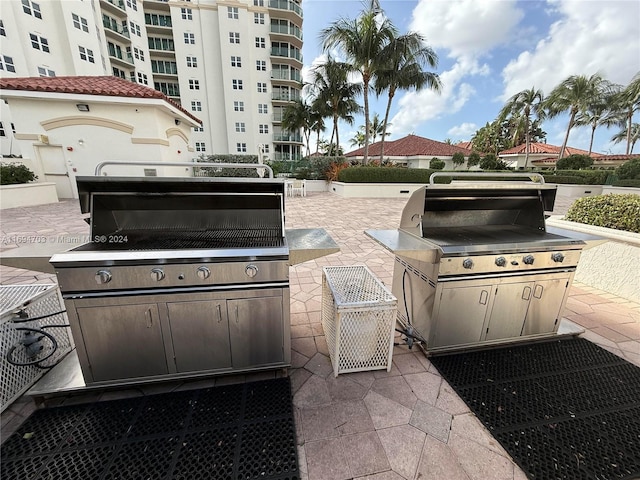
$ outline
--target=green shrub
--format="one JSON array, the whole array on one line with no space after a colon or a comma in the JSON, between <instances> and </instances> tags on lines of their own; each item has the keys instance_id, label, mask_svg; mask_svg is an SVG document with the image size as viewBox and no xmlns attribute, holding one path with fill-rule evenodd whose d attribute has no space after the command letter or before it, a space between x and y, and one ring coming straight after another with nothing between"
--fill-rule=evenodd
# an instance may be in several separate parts
<instances>
[{"instance_id":1,"label":"green shrub","mask_svg":"<svg viewBox=\"0 0 640 480\"><path fill-rule=\"evenodd\" d=\"M593 159L587 155L573 154L566 157L557 160L556 165L556 170L579 170L587 168L593 165Z\"/></svg>"},{"instance_id":2,"label":"green shrub","mask_svg":"<svg viewBox=\"0 0 640 480\"><path fill-rule=\"evenodd\" d=\"M606 194L577 199L572 205L565 216L566 220L597 226L638 233L640 233L640 196L633 194Z\"/></svg>"},{"instance_id":3,"label":"green shrub","mask_svg":"<svg viewBox=\"0 0 640 480\"><path fill-rule=\"evenodd\" d=\"M545 183L566 184L583 184L583 178L579 176L571 175L560 175L546 174L542 176L545 178Z\"/></svg>"},{"instance_id":4,"label":"green shrub","mask_svg":"<svg viewBox=\"0 0 640 480\"><path fill-rule=\"evenodd\" d=\"M616 174L619 180L625 180L640 179L640 158L635 158L625 162L616 169Z\"/></svg>"},{"instance_id":5,"label":"green shrub","mask_svg":"<svg viewBox=\"0 0 640 480\"><path fill-rule=\"evenodd\" d=\"M613 184L614 186L623 187L633 187L640 188L640 179L629 179L627 180L619 180L614 182Z\"/></svg>"},{"instance_id":6,"label":"green shrub","mask_svg":"<svg viewBox=\"0 0 640 480\"><path fill-rule=\"evenodd\" d=\"M244 168L234 168L198 167L194 167L196 175L212 177L243 177L258 178L259 176L256 169ZM208 156L202 155L196 159L196 162L225 163L239 163L237 164L247 163L258 164L258 159L257 155L244 155L222 154L217 154Z\"/></svg>"},{"instance_id":7,"label":"green shrub","mask_svg":"<svg viewBox=\"0 0 640 480\"><path fill-rule=\"evenodd\" d=\"M488 154L482 158L479 163L479 167L483 170L506 170L507 168L506 163L499 159L493 154Z\"/></svg>"},{"instance_id":8,"label":"green shrub","mask_svg":"<svg viewBox=\"0 0 640 480\"><path fill-rule=\"evenodd\" d=\"M13 163L8 164L0 164L0 185L24 184L36 180L37 176L23 164Z\"/></svg>"},{"instance_id":9,"label":"green shrub","mask_svg":"<svg viewBox=\"0 0 640 480\"><path fill-rule=\"evenodd\" d=\"M438 170L412 168L390 167L370 167L361 166L345 168L338 173L338 180L347 183L416 183L425 184L429 183L429 178L432 173Z\"/></svg>"},{"instance_id":10,"label":"green shrub","mask_svg":"<svg viewBox=\"0 0 640 480\"><path fill-rule=\"evenodd\" d=\"M606 170L588 170L556 170L552 172L539 171L545 178L550 175L562 176L577 177L581 178L583 180L579 184L596 185L604 185L609 174Z\"/></svg>"},{"instance_id":11,"label":"green shrub","mask_svg":"<svg viewBox=\"0 0 640 480\"><path fill-rule=\"evenodd\" d=\"M445 162L439 159L434 157L430 162L429 167L430 169L437 170L443 170L445 166Z\"/></svg>"}]
</instances>

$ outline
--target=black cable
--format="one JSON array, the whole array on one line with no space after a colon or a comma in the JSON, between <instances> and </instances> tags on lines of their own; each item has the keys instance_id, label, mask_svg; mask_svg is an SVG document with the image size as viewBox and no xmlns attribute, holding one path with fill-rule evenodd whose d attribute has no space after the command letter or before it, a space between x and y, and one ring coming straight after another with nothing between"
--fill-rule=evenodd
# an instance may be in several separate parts
<instances>
[{"instance_id":1,"label":"black cable","mask_svg":"<svg viewBox=\"0 0 640 480\"><path fill-rule=\"evenodd\" d=\"M53 316L58 315L64 313L66 313L66 309L61 311L36 317L29 317L22 319L13 318L10 323L27 323L27 322L39 320L49 318Z\"/></svg>"},{"instance_id":2,"label":"black cable","mask_svg":"<svg viewBox=\"0 0 640 480\"><path fill-rule=\"evenodd\" d=\"M52 344L52 351L47 355L43 358L34 361L22 363L16 362L11 359L11 357L16 348L17 348L18 344L12 346L7 353L6 358L8 363L15 366L37 366L41 368L50 368L48 367L42 367L38 364L51 357L56 351L58 347L57 341L53 335L44 331L44 330L38 328L21 327L14 329L17 331L30 331L41 334L48 338Z\"/></svg>"}]
</instances>

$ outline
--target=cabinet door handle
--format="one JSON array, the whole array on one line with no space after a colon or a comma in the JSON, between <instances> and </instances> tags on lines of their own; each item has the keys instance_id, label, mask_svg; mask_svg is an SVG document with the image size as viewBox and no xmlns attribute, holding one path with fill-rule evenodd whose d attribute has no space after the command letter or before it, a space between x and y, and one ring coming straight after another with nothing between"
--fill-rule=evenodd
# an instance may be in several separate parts
<instances>
[{"instance_id":1,"label":"cabinet door handle","mask_svg":"<svg viewBox=\"0 0 640 480\"><path fill-rule=\"evenodd\" d=\"M480 296L479 303L483 305L486 305L488 297L488 293L486 290L482 290Z\"/></svg>"},{"instance_id":2,"label":"cabinet door handle","mask_svg":"<svg viewBox=\"0 0 640 480\"><path fill-rule=\"evenodd\" d=\"M534 292L533 296L538 299L539 299L542 297L543 291L544 289L542 285L537 284L534 288Z\"/></svg>"},{"instance_id":3,"label":"cabinet door handle","mask_svg":"<svg viewBox=\"0 0 640 480\"><path fill-rule=\"evenodd\" d=\"M235 313L236 323L239 323L239 321L238 306L236 303L235 308Z\"/></svg>"},{"instance_id":4,"label":"cabinet door handle","mask_svg":"<svg viewBox=\"0 0 640 480\"><path fill-rule=\"evenodd\" d=\"M523 290L522 299L527 301L530 299L531 295L531 288L528 286L526 286Z\"/></svg>"},{"instance_id":5,"label":"cabinet door handle","mask_svg":"<svg viewBox=\"0 0 640 480\"><path fill-rule=\"evenodd\" d=\"M218 322L219 324L222 320L221 306L222 305L218 304L217 305Z\"/></svg>"},{"instance_id":6,"label":"cabinet door handle","mask_svg":"<svg viewBox=\"0 0 640 480\"><path fill-rule=\"evenodd\" d=\"M152 328L153 324L153 318L151 310L149 307L145 313L145 315L147 326L147 328Z\"/></svg>"}]
</instances>

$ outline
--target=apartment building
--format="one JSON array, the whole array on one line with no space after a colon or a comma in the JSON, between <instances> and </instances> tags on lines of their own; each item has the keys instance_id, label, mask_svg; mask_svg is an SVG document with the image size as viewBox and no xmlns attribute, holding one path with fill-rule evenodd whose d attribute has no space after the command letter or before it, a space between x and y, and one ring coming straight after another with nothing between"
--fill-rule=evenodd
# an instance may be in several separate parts
<instances>
[{"instance_id":1,"label":"apartment building","mask_svg":"<svg viewBox=\"0 0 640 480\"><path fill-rule=\"evenodd\" d=\"M261 155L264 159L283 160L301 157L302 135L283 130L281 123L285 106L301 96L302 42L303 15L299 0L40 0L2 0L0 4L0 77L17 76L112 75L155 88L175 100L203 121L202 127L194 129L191 138L195 156L224 153ZM0 105L0 142L3 155L19 154L12 139L13 126L7 105Z\"/></svg>"}]
</instances>

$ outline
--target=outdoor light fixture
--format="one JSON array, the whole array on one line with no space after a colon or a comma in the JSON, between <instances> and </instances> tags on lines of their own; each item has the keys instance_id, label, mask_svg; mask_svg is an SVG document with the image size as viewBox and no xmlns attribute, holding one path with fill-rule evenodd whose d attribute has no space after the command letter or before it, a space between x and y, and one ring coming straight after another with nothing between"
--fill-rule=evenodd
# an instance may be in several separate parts
<instances>
[{"instance_id":1,"label":"outdoor light fixture","mask_svg":"<svg viewBox=\"0 0 640 480\"><path fill-rule=\"evenodd\" d=\"M88 112L90 110L88 104L76 104L77 109L80 111L84 112Z\"/></svg>"}]
</instances>

